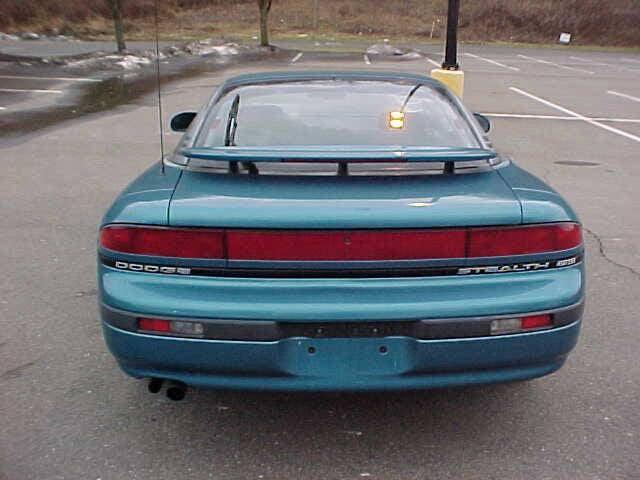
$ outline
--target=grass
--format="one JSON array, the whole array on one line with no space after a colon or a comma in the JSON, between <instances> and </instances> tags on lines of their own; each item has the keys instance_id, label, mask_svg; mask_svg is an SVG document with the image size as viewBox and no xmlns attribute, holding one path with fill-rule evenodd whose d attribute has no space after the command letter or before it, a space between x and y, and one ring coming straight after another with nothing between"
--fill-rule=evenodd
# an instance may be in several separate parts
<instances>
[{"instance_id":1,"label":"grass","mask_svg":"<svg viewBox=\"0 0 640 480\"><path fill-rule=\"evenodd\" d=\"M574 44L636 47L640 45L640 0L508 0L465 0L462 4L459 35L463 42L502 42L534 44L554 44L562 31L572 32ZM396 41L441 42L446 21L446 0L318 0L319 10L317 28L314 28L313 0L274 0L270 16L270 28L274 39L298 38L298 34L308 34L309 38L323 40L332 37L342 41L392 39ZM258 10L255 0L162 0L160 30L163 39L187 39L213 37L250 39L257 34ZM0 30L29 30L70 34L83 38L103 38L112 36L112 26L105 0L1 0L3 14L0 18ZM153 0L123 0L128 39L149 39L154 34Z\"/></svg>"}]
</instances>

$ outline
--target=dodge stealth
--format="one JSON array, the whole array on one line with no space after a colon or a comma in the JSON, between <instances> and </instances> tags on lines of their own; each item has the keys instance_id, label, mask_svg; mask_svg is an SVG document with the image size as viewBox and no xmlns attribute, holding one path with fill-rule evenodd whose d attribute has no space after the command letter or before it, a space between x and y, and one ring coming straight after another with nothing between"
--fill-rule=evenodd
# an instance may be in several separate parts
<instances>
[{"instance_id":1,"label":"dodge stealth","mask_svg":"<svg viewBox=\"0 0 640 480\"><path fill-rule=\"evenodd\" d=\"M332 72L274 73L237 76L223 83L199 112L182 112L172 117L171 128L184 133L175 151L134 180L115 200L100 224L98 252L99 301L105 340L123 371L136 378L150 378L149 389L157 392L167 381L169 398L182 399L187 387L316 391L416 389L523 380L550 374L561 367L578 339L584 300L584 250L580 224L573 210L555 190L494 150L488 137L489 121L483 115L470 113L442 84L426 76L395 73Z\"/></svg>"}]
</instances>

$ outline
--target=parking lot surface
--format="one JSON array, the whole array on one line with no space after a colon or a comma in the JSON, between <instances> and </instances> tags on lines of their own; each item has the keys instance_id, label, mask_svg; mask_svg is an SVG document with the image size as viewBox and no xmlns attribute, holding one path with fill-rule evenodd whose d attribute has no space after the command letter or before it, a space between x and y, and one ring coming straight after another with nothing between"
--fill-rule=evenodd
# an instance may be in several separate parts
<instances>
[{"instance_id":1,"label":"parking lot surface","mask_svg":"<svg viewBox=\"0 0 640 480\"><path fill-rule=\"evenodd\" d=\"M118 108L22 136L1 146L2 170L0 177L0 251L4 272L0 279L0 412L0 478L4 480L51 479L457 479L635 479L640 472L640 324L637 317L640 306L640 56L634 53L463 46L459 59L466 73L465 103L475 111L487 114L493 123L491 137L497 149L554 186L572 203L584 223L588 268L588 297L581 341L563 369L551 376L525 383L407 393L316 395L190 391L184 401L177 403L146 391L146 384L122 375L103 344L96 305L95 254L97 223L112 199L136 174L159 159L158 118L152 95ZM382 59L360 53L293 52L290 58L207 73L164 86L165 124L170 112L199 108L222 79L232 74L271 69L390 69L424 73L442 61L438 47L416 45L427 57L413 60ZM0 78L0 117L21 106L11 95L25 94L21 102L56 93L6 92L1 89L64 90L82 87L80 81ZM180 137L165 131L168 146L173 146Z\"/></svg>"}]
</instances>

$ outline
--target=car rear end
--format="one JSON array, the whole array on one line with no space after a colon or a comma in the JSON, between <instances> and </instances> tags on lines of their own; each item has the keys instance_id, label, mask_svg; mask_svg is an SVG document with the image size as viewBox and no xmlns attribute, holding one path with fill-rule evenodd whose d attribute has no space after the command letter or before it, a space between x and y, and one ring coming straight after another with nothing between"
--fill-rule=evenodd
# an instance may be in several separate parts
<instances>
[{"instance_id":1,"label":"car rear end","mask_svg":"<svg viewBox=\"0 0 640 480\"><path fill-rule=\"evenodd\" d=\"M448 173L443 162L414 165L374 162L342 167L340 162L301 162L294 164L256 164L260 172L228 169L228 162L185 162L186 166L151 169L118 199L103 221L100 235L98 275L104 333L108 345L123 370L134 377L167 379L199 387L274 390L373 390L426 388L529 379L550 373L561 367L578 338L584 293L583 245L580 226L573 212L555 192L505 159L457 164ZM243 111L241 100L238 121L250 123L250 108Z\"/></svg>"}]
</instances>

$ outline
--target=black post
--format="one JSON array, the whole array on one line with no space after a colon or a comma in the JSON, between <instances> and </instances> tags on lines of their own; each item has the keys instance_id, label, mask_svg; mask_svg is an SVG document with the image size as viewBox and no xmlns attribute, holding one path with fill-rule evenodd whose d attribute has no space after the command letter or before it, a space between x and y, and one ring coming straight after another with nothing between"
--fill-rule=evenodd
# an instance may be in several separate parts
<instances>
[{"instance_id":1,"label":"black post","mask_svg":"<svg viewBox=\"0 0 640 480\"><path fill-rule=\"evenodd\" d=\"M449 0L448 3L447 29L445 53L445 59L441 67L446 70L458 70L459 67L457 61L457 33L459 14L460 0Z\"/></svg>"}]
</instances>

